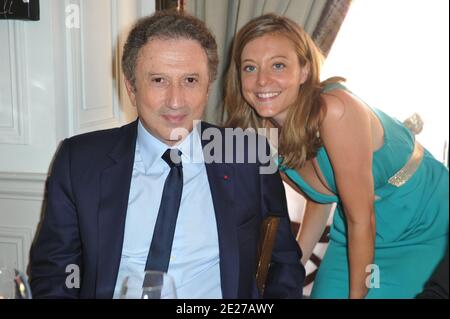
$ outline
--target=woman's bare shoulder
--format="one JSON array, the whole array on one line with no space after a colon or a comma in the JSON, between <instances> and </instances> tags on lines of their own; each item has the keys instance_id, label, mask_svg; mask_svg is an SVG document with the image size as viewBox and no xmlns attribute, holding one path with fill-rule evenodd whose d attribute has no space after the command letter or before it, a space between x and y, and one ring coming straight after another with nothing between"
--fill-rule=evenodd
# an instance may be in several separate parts
<instances>
[{"instance_id":1,"label":"woman's bare shoulder","mask_svg":"<svg viewBox=\"0 0 450 319\"><path fill-rule=\"evenodd\" d=\"M361 101L349 92L345 90L341 89L337 89L324 93L321 96L324 102L325 114L324 120L324 124L328 122L332 122L339 121L352 118L355 116L367 116L367 110Z\"/></svg>"}]
</instances>

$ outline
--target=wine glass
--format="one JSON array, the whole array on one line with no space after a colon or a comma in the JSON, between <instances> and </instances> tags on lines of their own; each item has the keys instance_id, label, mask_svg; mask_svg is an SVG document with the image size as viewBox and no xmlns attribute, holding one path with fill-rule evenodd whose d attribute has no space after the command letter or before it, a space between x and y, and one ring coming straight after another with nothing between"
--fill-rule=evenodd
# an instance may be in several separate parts
<instances>
[{"instance_id":1,"label":"wine glass","mask_svg":"<svg viewBox=\"0 0 450 319\"><path fill-rule=\"evenodd\" d=\"M16 269L4 266L0 266L0 299L32 299L31 290L28 281L25 275L20 271Z\"/></svg>"},{"instance_id":2,"label":"wine glass","mask_svg":"<svg viewBox=\"0 0 450 319\"><path fill-rule=\"evenodd\" d=\"M133 275L125 277L123 281L120 293L120 299L175 299L177 298L174 280L169 274L158 271L145 271L143 277Z\"/></svg>"}]
</instances>

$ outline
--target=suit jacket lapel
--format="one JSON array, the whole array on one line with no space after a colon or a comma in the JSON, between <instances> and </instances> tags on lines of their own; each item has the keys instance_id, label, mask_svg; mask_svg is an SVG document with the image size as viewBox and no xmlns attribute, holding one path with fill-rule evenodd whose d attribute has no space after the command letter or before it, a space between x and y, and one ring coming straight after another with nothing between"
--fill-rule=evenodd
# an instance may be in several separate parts
<instances>
[{"instance_id":1,"label":"suit jacket lapel","mask_svg":"<svg viewBox=\"0 0 450 319\"><path fill-rule=\"evenodd\" d=\"M121 258L121 254L124 236L124 231L126 215L128 204L128 199L134 162L135 147L137 132L137 120L136 122L122 128L123 132L120 136L116 145L109 155L111 162L103 171L100 178L100 201L98 215L98 254L97 275L96 298L112 298L114 290Z\"/></svg>"},{"instance_id":2,"label":"suit jacket lapel","mask_svg":"<svg viewBox=\"0 0 450 319\"><path fill-rule=\"evenodd\" d=\"M206 168L214 206L218 233L220 257L220 266L222 293L224 299L237 298L238 294L239 264L239 254L237 233L234 215L234 197L233 176L234 170L232 165L226 164L224 160L225 156L224 150L225 146L223 130L220 130L221 136L215 140L217 148L222 148L222 163L208 163L207 157L211 154L204 153ZM202 135L202 145L205 153L205 148L215 138L203 140L203 130L212 126L202 122L201 137Z\"/></svg>"}]
</instances>

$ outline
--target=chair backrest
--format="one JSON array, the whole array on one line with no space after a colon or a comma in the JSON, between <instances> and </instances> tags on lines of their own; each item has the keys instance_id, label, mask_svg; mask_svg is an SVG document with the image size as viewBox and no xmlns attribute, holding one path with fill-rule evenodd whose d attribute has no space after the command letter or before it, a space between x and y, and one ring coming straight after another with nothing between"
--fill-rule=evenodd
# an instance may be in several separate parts
<instances>
[{"instance_id":1,"label":"chair backrest","mask_svg":"<svg viewBox=\"0 0 450 319\"><path fill-rule=\"evenodd\" d=\"M272 251L275 243L278 226L280 221L280 217L274 216L269 216L264 219L262 226L261 233L261 238L259 243L258 252L258 262L256 274L256 281L259 292L261 297L263 296L268 272L269 271L270 263L272 256Z\"/></svg>"}]
</instances>

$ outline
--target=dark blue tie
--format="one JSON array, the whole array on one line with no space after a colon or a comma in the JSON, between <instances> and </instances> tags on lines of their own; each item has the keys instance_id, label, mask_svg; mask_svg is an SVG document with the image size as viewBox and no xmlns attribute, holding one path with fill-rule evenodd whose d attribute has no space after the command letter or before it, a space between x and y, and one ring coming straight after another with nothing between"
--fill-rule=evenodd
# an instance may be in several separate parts
<instances>
[{"instance_id":1,"label":"dark blue tie","mask_svg":"<svg viewBox=\"0 0 450 319\"><path fill-rule=\"evenodd\" d=\"M147 260L145 270L155 270L167 272L170 258L175 228L182 194L183 184L183 176L181 158L181 152L177 149L169 149L162 155L162 159L170 166L170 171L164 185L162 197Z\"/></svg>"}]
</instances>

